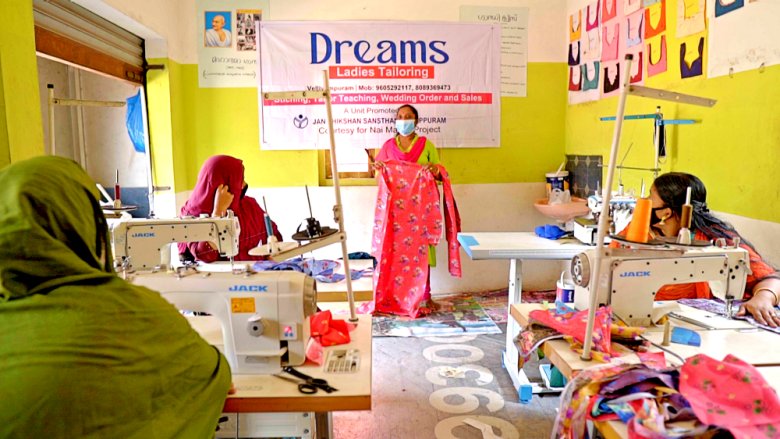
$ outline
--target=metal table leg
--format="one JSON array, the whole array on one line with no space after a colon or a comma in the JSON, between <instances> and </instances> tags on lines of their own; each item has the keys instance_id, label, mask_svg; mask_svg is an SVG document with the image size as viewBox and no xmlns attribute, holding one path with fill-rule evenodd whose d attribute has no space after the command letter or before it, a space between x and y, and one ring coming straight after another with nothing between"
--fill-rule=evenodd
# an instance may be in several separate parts
<instances>
[{"instance_id":1,"label":"metal table leg","mask_svg":"<svg viewBox=\"0 0 780 439\"><path fill-rule=\"evenodd\" d=\"M333 433L332 412L316 412L315 415L316 435L316 439L330 439L333 437Z\"/></svg>"}]
</instances>

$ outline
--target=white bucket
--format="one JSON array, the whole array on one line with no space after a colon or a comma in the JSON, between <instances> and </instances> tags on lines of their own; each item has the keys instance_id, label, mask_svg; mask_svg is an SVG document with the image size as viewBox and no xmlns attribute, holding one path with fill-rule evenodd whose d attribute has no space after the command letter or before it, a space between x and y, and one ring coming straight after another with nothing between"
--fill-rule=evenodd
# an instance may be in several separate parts
<instances>
[{"instance_id":1,"label":"white bucket","mask_svg":"<svg viewBox=\"0 0 780 439\"><path fill-rule=\"evenodd\" d=\"M546 185L548 200L553 190L557 189L564 192L569 190L569 171L560 171L558 172L552 172L546 174Z\"/></svg>"}]
</instances>

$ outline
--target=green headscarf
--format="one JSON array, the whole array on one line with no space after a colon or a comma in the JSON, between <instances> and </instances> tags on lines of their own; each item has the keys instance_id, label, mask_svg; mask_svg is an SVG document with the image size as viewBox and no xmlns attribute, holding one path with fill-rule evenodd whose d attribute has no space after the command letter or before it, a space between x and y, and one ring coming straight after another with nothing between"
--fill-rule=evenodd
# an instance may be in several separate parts
<instances>
[{"instance_id":1,"label":"green headscarf","mask_svg":"<svg viewBox=\"0 0 780 439\"><path fill-rule=\"evenodd\" d=\"M11 165L0 171L0 380L3 396L0 400L0 437L91 438L212 438L230 383L230 370L225 358L194 331L184 317L158 293L126 282L113 274L107 226L99 206L94 182L76 163L62 158L39 157Z\"/></svg>"},{"instance_id":2,"label":"green headscarf","mask_svg":"<svg viewBox=\"0 0 780 439\"><path fill-rule=\"evenodd\" d=\"M107 279L113 276L109 246L108 229L97 199L97 189L94 183L79 165L70 160L57 157L38 157L15 164L0 171L0 301L12 300L38 293L45 293L59 286L90 280Z\"/></svg>"}]
</instances>

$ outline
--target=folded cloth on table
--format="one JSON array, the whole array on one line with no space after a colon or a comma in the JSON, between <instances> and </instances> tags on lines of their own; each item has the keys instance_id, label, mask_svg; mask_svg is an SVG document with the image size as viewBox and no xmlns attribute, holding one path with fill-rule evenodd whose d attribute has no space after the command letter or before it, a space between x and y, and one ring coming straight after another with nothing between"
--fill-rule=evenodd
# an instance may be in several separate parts
<instances>
[{"instance_id":1,"label":"folded cloth on table","mask_svg":"<svg viewBox=\"0 0 780 439\"><path fill-rule=\"evenodd\" d=\"M547 239L556 240L566 235L566 232L559 227L551 224L535 227L535 233L539 236Z\"/></svg>"}]
</instances>

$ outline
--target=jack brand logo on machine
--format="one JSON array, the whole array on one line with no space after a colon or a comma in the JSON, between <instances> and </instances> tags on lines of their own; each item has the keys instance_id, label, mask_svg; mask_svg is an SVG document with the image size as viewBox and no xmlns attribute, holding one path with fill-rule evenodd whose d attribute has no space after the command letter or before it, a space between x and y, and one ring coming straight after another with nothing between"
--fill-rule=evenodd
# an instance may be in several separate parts
<instances>
[{"instance_id":1,"label":"jack brand logo on machine","mask_svg":"<svg viewBox=\"0 0 780 439\"><path fill-rule=\"evenodd\" d=\"M229 286L228 291L235 292L268 292L268 285L234 285L230 287Z\"/></svg>"},{"instance_id":2,"label":"jack brand logo on machine","mask_svg":"<svg viewBox=\"0 0 780 439\"><path fill-rule=\"evenodd\" d=\"M649 277L650 275L650 271L628 271L630 272L625 272L620 274L619 277Z\"/></svg>"}]
</instances>

